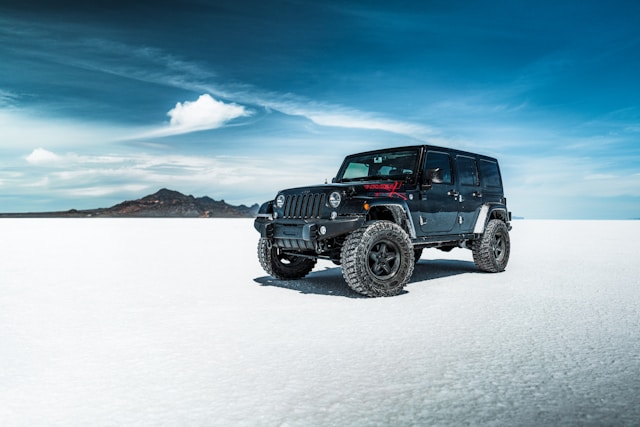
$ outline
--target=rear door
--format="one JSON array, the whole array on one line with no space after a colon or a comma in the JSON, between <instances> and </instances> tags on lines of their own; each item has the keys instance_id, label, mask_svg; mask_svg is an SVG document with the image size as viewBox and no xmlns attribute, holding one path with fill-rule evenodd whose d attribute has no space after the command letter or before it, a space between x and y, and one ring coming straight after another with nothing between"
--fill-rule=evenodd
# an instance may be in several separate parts
<instances>
[{"instance_id":1,"label":"rear door","mask_svg":"<svg viewBox=\"0 0 640 427\"><path fill-rule=\"evenodd\" d=\"M452 233L457 226L458 208L458 194L454 174L452 158L449 153L428 150L423 168L423 180L420 192L420 212L418 220L421 231L425 235L439 235ZM438 170L436 175L440 178L428 181L430 171Z\"/></svg>"},{"instance_id":2,"label":"rear door","mask_svg":"<svg viewBox=\"0 0 640 427\"><path fill-rule=\"evenodd\" d=\"M478 214L483 203L483 193L480 184L477 159L474 157L462 155L456 155L455 160L455 166L457 173L458 180L459 224L461 233L470 233L473 231Z\"/></svg>"}]
</instances>

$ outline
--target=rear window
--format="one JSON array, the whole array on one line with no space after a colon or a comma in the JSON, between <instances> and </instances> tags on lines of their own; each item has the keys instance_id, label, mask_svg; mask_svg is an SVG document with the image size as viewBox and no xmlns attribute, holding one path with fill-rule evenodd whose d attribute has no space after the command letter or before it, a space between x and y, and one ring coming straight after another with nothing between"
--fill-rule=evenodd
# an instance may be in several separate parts
<instances>
[{"instance_id":1,"label":"rear window","mask_svg":"<svg viewBox=\"0 0 640 427\"><path fill-rule=\"evenodd\" d=\"M470 157L462 156L457 156L457 163L460 180L461 185L468 185L475 186L479 185L477 167L475 159Z\"/></svg>"},{"instance_id":2,"label":"rear window","mask_svg":"<svg viewBox=\"0 0 640 427\"><path fill-rule=\"evenodd\" d=\"M479 163L480 174L482 178L483 186L488 187L495 187L499 188L502 186L500 176L499 170L497 162L493 161L485 160L481 159Z\"/></svg>"}]
</instances>

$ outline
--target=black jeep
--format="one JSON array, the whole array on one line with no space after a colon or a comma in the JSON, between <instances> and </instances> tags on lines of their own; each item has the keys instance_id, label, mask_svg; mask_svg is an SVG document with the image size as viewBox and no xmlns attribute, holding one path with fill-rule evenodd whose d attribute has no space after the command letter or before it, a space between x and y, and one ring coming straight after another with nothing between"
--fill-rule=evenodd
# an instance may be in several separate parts
<instances>
[{"instance_id":1,"label":"black jeep","mask_svg":"<svg viewBox=\"0 0 640 427\"><path fill-rule=\"evenodd\" d=\"M500 272L506 268L510 252L509 234L511 214L507 209L498 162L495 158L457 150L425 145L386 149L351 155L346 158L331 184L281 190L274 200L262 204L254 224L261 236L258 246L259 261L266 272L277 279L301 279L314 268L318 258L327 259L342 266L342 273L348 285L357 292L372 297L398 295L409 280L424 248L437 248L446 252L456 247L472 249L474 263L481 271Z\"/></svg>"}]
</instances>

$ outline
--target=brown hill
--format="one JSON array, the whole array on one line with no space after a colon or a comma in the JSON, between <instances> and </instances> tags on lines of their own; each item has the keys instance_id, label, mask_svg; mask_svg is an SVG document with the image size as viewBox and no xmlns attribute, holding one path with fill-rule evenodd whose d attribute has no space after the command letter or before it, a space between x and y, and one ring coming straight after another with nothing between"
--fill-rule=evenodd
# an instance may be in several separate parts
<instances>
[{"instance_id":1,"label":"brown hill","mask_svg":"<svg viewBox=\"0 0 640 427\"><path fill-rule=\"evenodd\" d=\"M136 200L123 202L105 210L100 216L150 217L255 217L258 209L257 203L250 208L244 205L236 206L229 205L223 200L219 201L206 197L195 198L191 195L185 195L179 192L167 189L162 189L155 193Z\"/></svg>"},{"instance_id":2,"label":"brown hill","mask_svg":"<svg viewBox=\"0 0 640 427\"><path fill-rule=\"evenodd\" d=\"M250 207L244 205L236 206L227 204L224 200L218 201L205 196L197 198L191 195L185 195L179 192L163 188L157 192L140 199L125 201L109 208L103 208L87 210L80 210L72 209L68 211L15 214L0 214L0 217L187 217L194 218L198 217L223 218L250 218L256 216L259 207L256 203Z\"/></svg>"}]
</instances>

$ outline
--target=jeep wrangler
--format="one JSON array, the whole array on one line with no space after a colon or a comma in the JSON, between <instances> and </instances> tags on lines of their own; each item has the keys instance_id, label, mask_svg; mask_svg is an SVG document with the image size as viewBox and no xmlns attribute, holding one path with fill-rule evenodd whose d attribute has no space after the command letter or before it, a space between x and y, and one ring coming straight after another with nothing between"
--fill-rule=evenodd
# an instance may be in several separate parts
<instances>
[{"instance_id":1,"label":"jeep wrangler","mask_svg":"<svg viewBox=\"0 0 640 427\"><path fill-rule=\"evenodd\" d=\"M372 297L397 295L403 291L424 248L436 248L447 252L456 247L471 249L476 267L485 272L502 272L507 265L510 253L511 214L507 209L498 162L495 158L452 149L423 145L377 150L347 156L331 184L282 190L274 198L261 206L254 225L259 234L258 260L268 274L278 279L299 279L305 277L314 267L318 259L327 259L342 267L342 274L348 286L358 293Z\"/></svg>"}]
</instances>

